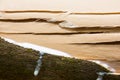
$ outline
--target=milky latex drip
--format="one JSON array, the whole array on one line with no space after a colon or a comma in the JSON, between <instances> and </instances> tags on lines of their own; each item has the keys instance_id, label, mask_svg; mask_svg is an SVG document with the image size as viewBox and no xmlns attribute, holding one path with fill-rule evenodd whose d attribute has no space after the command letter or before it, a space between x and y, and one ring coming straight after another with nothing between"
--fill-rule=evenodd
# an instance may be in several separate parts
<instances>
[{"instance_id":1,"label":"milky latex drip","mask_svg":"<svg viewBox=\"0 0 120 80\"><path fill-rule=\"evenodd\" d=\"M108 72L98 72L97 75L98 73L98 78L95 80L103 80L104 75L120 75L120 73L116 73L110 72L106 73Z\"/></svg>"},{"instance_id":2,"label":"milky latex drip","mask_svg":"<svg viewBox=\"0 0 120 80\"><path fill-rule=\"evenodd\" d=\"M66 21L59 23L59 26L65 28L77 28L79 26L77 25L76 25L70 22Z\"/></svg>"},{"instance_id":3,"label":"milky latex drip","mask_svg":"<svg viewBox=\"0 0 120 80\"><path fill-rule=\"evenodd\" d=\"M96 73L98 74L98 78L95 80L103 80L103 76L108 73L104 72L98 72L100 73Z\"/></svg>"},{"instance_id":4,"label":"milky latex drip","mask_svg":"<svg viewBox=\"0 0 120 80\"><path fill-rule=\"evenodd\" d=\"M39 73L41 68L42 62L42 58L44 57L42 57L44 54L44 52L40 52L40 56L37 62L37 64L34 72L34 76L37 76Z\"/></svg>"}]
</instances>

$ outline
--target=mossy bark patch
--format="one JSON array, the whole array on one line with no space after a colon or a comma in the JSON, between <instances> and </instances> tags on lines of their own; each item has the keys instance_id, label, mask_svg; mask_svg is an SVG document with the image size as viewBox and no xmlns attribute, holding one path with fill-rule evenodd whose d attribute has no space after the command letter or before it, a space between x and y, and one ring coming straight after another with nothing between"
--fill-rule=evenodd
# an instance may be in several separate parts
<instances>
[{"instance_id":1,"label":"mossy bark patch","mask_svg":"<svg viewBox=\"0 0 120 80\"><path fill-rule=\"evenodd\" d=\"M36 64L36 62L39 56L39 52L35 51L31 49L26 49L21 47L7 42L2 39L0 39L0 80L31 80L31 78L35 76L33 74Z\"/></svg>"},{"instance_id":2,"label":"mossy bark patch","mask_svg":"<svg viewBox=\"0 0 120 80\"><path fill-rule=\"evenodd\" d=\"M50 80L96 80L98 76L96 73L99 72L109 72L109 71L102 67L92 62L91 62L84 60L77 59L71 58L61 57L57 56L53 56L46 54L43 57L43 62L40 73L38 77L42 80L46 80L48 78Z\"/></svg>"},{"instance_id":3,"label":"mossy bark patch","mask_svg":"<svg viewBox=\"0 0 120 80\"><path fill-rule=\"evenodd\" d=\"M35 77L33 74L37 63L36 61L38 60L39 56L39 52L31 49L26 49L21 47L7 42L0 38L0 80L96 80L98 76L96 73L99 72L108 72L110 71L101 66L92 62L84 60L72 58L69 58L57 56L46 54L43 55L42 64L39 74ZM110 80L118 80L120 79L118 76L117 78L113 76L111 77L110 75L108 78L108 76L103 79L105 80L109 79Z\"/></svg>"}]
</instances>

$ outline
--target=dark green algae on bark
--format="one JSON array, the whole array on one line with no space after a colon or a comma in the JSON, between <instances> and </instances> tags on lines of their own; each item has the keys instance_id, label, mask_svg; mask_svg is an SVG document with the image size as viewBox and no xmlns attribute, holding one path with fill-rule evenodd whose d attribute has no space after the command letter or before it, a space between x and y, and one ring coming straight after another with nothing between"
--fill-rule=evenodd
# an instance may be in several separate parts
<instances>
[{"instance_id":1,"label":"dark green algae on bark","mask_svg":"<svg viewBox=\"0 0 120 80\"><path fill-rule=\"evenodd\" d=\"M47 54L43 55L42 64L41 69L37 77L33 75L37 62L36 61L38 60L39 56L39 52L31 49L27 49L7 42L0 38L0 80L96 80L98 76L96 73L99 72L108 72L110 71L101 66L92 62L84 60L72 58L63 57L51 55ZM105 75L104 80L120 80L120 76L106 76Z\"/></svg>"}]
</instances>

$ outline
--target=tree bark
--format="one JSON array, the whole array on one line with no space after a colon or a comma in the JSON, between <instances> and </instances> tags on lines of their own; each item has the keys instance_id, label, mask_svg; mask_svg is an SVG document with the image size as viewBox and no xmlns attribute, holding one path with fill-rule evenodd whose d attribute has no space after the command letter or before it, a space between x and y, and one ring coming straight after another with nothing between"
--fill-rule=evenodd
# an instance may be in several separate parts
<instances>
[{"instance_id":1,"label":"tree bark","mask_svg":"<svg viewBox=\"0 0 120 80\"><path fill-rule=\"evenodd\" d=\"M46 54L43 55L42 64L39 74L36 76L33 75L34 71L37 64L36 60L37 61L39 57L39 52L35 51L31 49L26 49L21 47L7 42L0 38L0 80L96 80L98 76L97 73L98 72L108 72L110 71L101 66L92 62L84 60L77 59L64 57L57 56ZM104 80L120 80L120 76L112 75L105 75L104 78Z\"/></svg>"}]
</instances>

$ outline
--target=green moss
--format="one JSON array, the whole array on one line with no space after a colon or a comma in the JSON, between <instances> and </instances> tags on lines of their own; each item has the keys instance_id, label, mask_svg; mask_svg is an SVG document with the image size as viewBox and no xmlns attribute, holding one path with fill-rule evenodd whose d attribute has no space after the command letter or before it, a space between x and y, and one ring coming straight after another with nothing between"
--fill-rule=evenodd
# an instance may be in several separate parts
<instances>
[{"instance_id":1,"label":"green moss","mask_svg":"<svg viewBox=\"0 0 120 80\"><path fill-rule=\"evenodd\" d=\"M107 72L109 71L104 68L92 62L91 62L84 60L77 59L71 58L67 58L63 57L53 56L46 54L45 54L43 58L43 64L41 68L41 73L40 71L39 78L42 80L46 80L46 76L47 76L49 80L56 80L56 79L53 78L57 78L57 80L78 80L82 79L80 80L96 80L97 76L96 72L100 72L103 71Z\"/></svg>"},{"instance_id":2,"label":"green moss","mask_svg":"<svg viewBox=\"0 0 120 80\"><path fill-rule=\"evenodd\" d=\"M36 64L36 62L39 56L39 52L36 51L31 49L26 49L21 47L7 42L2 39L0 39L0 80L2 79L7 80L22 80L24 79L28 80L28 79L30 80L33 76L34 78L33 74Z\"/></svg>"},{"instance_id":3,"label":"green moss","mask_svg":"<svg viewBox=\"0 0 120 80\"><path fill-rule=\"evenodd\" d=\"M36 78L33 74L36 64L37 59L38 61L39 56L39 52L35 51L31 49L26 49L21 47L7 42L2 39L0 39L0 80L96 80L98 76L96 73L99 72L109 72L108 70L103 67L92 62L91 62L84 60L72 58L69 58L57 56L45 54L43 57L41 69L39 74ZM104 80L108 80L106 79L113 80L120 80L120 78L117 78L113 76L111 77L105 77Z\"/></svg>"}]
</instances>

